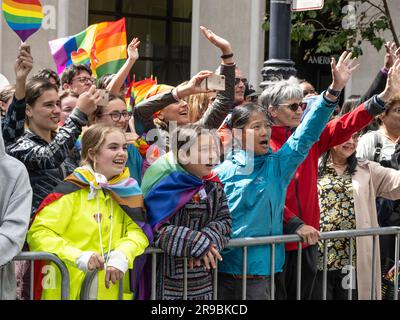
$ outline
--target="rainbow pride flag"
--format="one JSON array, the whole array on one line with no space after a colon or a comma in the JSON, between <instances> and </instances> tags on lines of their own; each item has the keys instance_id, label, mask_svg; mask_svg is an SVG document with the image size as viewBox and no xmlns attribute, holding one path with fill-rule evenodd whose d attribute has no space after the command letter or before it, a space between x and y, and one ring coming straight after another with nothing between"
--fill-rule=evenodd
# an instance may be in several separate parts
<instances>
[{"instance_id":1,"label":"rainbow pride flag","mask_svg":"<svg viewBox=\"0 0 400 320\"><path fill-rule=\"evenodd\" d=\"M103 22L91 25L85 30L75 35L64 38L57 39L49 42L50 49L59 74L63 72L65 68L74 63L87 63L90 59L90 66L93 72L94 76L100 77L105 74L110 73L116 73L123 65L127 57L127 43L126 38L125 17L115 22Z\"/></svg>"},{"instance_id":2,"label":"rainbow pride flag","mask_svg":"<svg viewBox=\"0 0 400 320\"><path fill-rule=\"evenodd\" d=\"M203 181L185 171L175 160L171 151L160 158L148 168L142 180L141 188L144 195L144 200L147 210L148 220L153 230L157 229L161 223L167 220L172 216L180 209L191 199L196 195L203 186Z\"/></svg>"},{"instance_id":3,"label":"rainbow pride flag","mask_svg":"<svg viewBox=\"0 0 400 320\"><path fill-rule=\"evenodd\" d=\"M127 105L130 112L136 104L145 99L146 96L153 86L157 84L157 80L156 80L151 77L143 80L137 81L132 81L130 84L126 99Z\"/></svg>"},{"instance_id":4,"label":"rainbow pride flag","mask_svg":"<svg viewBox=\"0 0 400 320\"><path fill-rule=\"evenodd\" d=\"M40 29L42 22L44 16L42 10L42 6L39 0L2 0L2 9L5 19L5 20L12 30L17 33L17 34L23 42L39 29Z\"/></svg>"}]
</instances>

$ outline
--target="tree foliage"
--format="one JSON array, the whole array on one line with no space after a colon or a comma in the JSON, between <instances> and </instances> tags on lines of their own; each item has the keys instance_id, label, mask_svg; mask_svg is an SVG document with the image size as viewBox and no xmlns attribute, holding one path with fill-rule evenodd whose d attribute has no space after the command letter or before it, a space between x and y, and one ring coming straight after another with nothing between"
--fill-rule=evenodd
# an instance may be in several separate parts
<instances>
[{"instance_id":1,"label":"tree foliage","mask_svg":"<svg viewBox=\"0 0 400 320\"><path fill-rule=\"evenodd\" d=\"M292 15L292 40L299 45L303 42L308 42L312 41L317 44L307 51L308 54L312 52L323 54L329 54L339 52L345 48L352 49L354 55L358 56L363 54L361 46L362 41L368 41L379 51L386 41L395 41L399 48L399 41L391 19L391 14L386 0L356 0L352 1L342 0L326 0L322 10L312 11L294 12ZM267 31L269 27L269 15L267 14L263 26ZM387 30L391 32L391 38L385 40L384 33Z\"/></svg>"}]
</instances>

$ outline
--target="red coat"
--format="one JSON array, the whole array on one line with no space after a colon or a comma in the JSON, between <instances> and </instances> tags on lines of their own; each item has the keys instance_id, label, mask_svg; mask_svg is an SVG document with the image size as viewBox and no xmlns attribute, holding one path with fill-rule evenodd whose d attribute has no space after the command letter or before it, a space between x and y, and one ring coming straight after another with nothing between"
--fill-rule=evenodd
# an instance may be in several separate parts
<instances>
[{"instance_id":1,"label":"red coat","mask_svg":"<svg viewBox=\"0 0 400 320\"><path fill-rule=\"evenodd\" d=\"M287 223L295 216L299 217L304 223L313 227L319 230L320 218L320 213L317 188L318 170L318 160L321 155L334 146L344 143L355 133L359 131L372 122L374 118L370 114L366 109L363 103L353 111L339 118L330 121L320 136L320 140L315 143L303 163L299 166L288 187L284 215L284 222ZM291 134L290 128L281 126L273 126L270 144L273 151L275 152L281 148ZM286 245L286 250L297 250L297 243L290 243ZM303 248L307 246L303 243Z\"/></svg>"}]
</instances>

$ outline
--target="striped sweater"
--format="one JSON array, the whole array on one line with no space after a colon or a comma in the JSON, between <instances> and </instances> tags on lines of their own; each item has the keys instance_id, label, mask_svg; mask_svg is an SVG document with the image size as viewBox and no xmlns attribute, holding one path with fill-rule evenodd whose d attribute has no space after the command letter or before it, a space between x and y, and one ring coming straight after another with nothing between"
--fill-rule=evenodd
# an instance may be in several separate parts
<instances>
[{"instance_id":1,"label":"striped sweater","mask_svg":"<svg viewBox=\"0 0 400 320\"><path fill-rule=\"evenodd\" d=\"M164 254L158 255L157 264L157 299L168 300L183 299L183 257L200 259L209 251L211 244L215 244L220 253L228 242L231 226L231 217L227 206L226 197L222 187L219 183L205 182L205 190L207 197L203 200L197 195L156 231L154 245L164 250ZM212 274L202 266L188 269L188 300L209 300L213 298Z\"/></svg>"}]
</instances>

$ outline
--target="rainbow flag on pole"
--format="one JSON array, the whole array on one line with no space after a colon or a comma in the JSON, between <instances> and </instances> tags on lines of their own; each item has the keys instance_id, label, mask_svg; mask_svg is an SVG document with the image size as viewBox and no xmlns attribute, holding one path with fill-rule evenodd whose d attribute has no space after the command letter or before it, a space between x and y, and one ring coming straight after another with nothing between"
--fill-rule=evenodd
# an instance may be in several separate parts
<instances>
[{"instance_id":1,"label":"rainbow flag on pole","mask_svg":"<svg viewBox=\"0 0 400 320\"><path fill-rule=\"evenodd\" d=\"M78 63L87 64L90 60L90 66L95 76L100 77L107 73L116 73L123 65L127 57L127 46L125 22L125 17L115 22L104 22L92 25L78 34L64 38L57 39L49 42L50 49L59 74L63 72L65 68L74 63Z\"/></svg>"},{"instance_id":2,"label":"rainbow flag on pole","mask_svg":"<svg viewBox=\"0 0 400 320\"><path fill-rule=\"evenodd\" d=\"M2 9L5 19L5 20L10 27L20 38L23 42L39 29L40 29L42 22L43 17L42 6L39 0L2 0Z\"/></svg>"}]
</instances>

